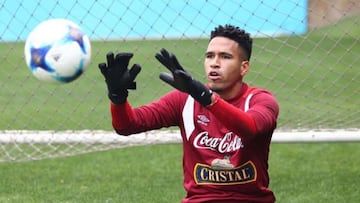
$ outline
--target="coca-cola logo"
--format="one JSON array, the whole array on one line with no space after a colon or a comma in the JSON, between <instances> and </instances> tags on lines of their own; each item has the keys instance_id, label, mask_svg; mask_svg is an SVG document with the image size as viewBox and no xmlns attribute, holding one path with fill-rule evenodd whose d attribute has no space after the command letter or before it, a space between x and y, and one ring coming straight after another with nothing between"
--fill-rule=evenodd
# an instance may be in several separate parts
<instances>
[{"instance_id":1,"label":"coca-cola logo","mask_svg":"<svg viewBox=\"0 0 360 203\"><path fill-rule=\"evenodd\" d=\"M226 153L233 152L240 149L244 147L244 146L240 137L235 134L231 132L226 133L223 137L211 137L207 131L206 131L199 133L195 138L193 144L195 148L202 149L208 149L222 153Z\"/></svg>"}]
</instances>

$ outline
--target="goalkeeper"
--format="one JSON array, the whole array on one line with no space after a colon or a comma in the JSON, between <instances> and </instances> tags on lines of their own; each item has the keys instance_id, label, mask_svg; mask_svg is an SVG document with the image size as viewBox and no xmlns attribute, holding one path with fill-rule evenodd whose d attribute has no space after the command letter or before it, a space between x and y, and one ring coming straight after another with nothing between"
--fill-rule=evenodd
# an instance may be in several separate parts
<instances>
[{"instance_id":1,"label":"goalkeeper","mask_svg":"<svg viewBox=\"0 0 360 203\"><path fill-rule=\"evenodd\" d=\"M276 127L279 108L277 101L271 93L264 89L248 85L243 79L250 69L250 60L252 48L252 38L244 30L232 25L220 25L212 31L205 55L204 64L207 81L205 85L193 78L179 62L175 55L165 49L160 50L154 57L168 70L160 74L160 79L172 86L174 90L166 94L157 101L135 108L131 106L127 99L129 89L136 89L135 79L141 69L140 65L135 64L128 68L132 53L108 53L106 57L108 63L100 63L99 67L107 84L113 128L119 135L128 135L165 127L176 126L180 128L183 144L183 163L184 187L187 193L181 202L275 202L275 196L269 188L268 160L270 144L273 132Z\"/></svg>"}]
</instances>

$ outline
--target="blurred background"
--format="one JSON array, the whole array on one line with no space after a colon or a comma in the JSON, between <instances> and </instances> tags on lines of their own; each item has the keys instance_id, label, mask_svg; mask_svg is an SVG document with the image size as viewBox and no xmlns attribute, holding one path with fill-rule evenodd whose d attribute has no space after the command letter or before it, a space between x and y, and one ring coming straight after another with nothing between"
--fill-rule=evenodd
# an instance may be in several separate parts
<instances>
[{"instance_id":1,"label":"blurred background","mask_svg":"<svg viewBox=\"0 0 360 203\"><path fill-rule=\"evenodd\" d=\"M85 144L80 141L63 142L67 145L59 147L55 138L58 132L65 132L72 137L78 135L94 137L98 140L112 138L112 132L106 86L96 64L105 61L106 52L131 52L135 54L131 62L141 64L143 69L138 78L138 89L130 92L129 100L135 107L155 100L172 89L158 79L159 72L166 70L154 59L155 53L163 47L176 54L183 65L195 78L206 82L203 71L203 62L210 31L219 24L233 24L248 31L254 38L253 52L250 72L244 80L252 85L268 89L274 93L281 107L277 131L315 131L344 129L357 131L360 126L360 95L360 0L280 0L262 1L258 0L218 1L201 0L195 1L172 1L168 0L138 1L125 0L121 1L104 0L52 1L39 0L29 1L13 1L1 0L0 37L0 120L2 159L7 160L29 159L19 154L31 154L32 159L49 156L57 156L111 148L120 145L114 137L114 145L93 143ZM77 23L90 38L92 45L92 63L82 76L69 84L57 85L45 83L35 78L26 65L24 58L24 44L28 35L37 24L50 18L65 18ZM47 145L39 145L35 140L44 133L51 136L41 141ZM23 141L29 131L31 136Z\"/></svg>"}]
</instances>

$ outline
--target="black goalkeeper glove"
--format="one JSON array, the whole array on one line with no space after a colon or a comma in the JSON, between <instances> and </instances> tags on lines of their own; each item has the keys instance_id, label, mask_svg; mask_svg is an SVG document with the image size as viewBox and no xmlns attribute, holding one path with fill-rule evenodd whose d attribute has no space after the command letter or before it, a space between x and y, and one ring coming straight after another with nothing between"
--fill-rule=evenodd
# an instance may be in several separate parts
<instances>
[{"instance_id":1,"label":"black goalkeeper glove","mask_svg":"<svg viewBox=\"0 0 360 203\"><path fill-rule=\"evenodd\" d=\"M135 63L129 71L128 66L129 62L133 55L132 53L118 53L115 58L114 55L111 51L106 55L107 63L100 63L98 66L101 72L105 79L107 86L109 99L115 104L121 104L125 103L128 95L128 89L136 89L136 82L134 81L136 77L141 70L141 66Z\"/></svg>"},{"instance_id":2,"label":"black goalkeeper glove","mask_svg":"<svg viewBox=\"0 0 360 203\"><path fill-rule=\"evenodd\" d=\"M184 69L179 63L175 55L169 52L165 49L161 49L160 52L155 55L155 58L169 70L171 71L171 74L167 73L160 73L160 79L169 84L180 91L185 92L189 94L197 101L203 106L207 106L211 104L212 91L207 88L200 82L192 78L190 74L184 70Z\"/></svg>"}]
</instances>

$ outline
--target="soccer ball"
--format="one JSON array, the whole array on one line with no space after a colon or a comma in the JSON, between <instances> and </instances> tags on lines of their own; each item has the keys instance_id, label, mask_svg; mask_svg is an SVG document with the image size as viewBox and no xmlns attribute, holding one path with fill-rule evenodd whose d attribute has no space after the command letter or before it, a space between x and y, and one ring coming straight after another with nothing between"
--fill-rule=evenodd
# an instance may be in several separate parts
<instances>
[{"instance_id":1,"label":"soccer ball","mask_svg":"<svg viewBox=\"0 0 360 203\"><path fill-rule=\"evenodd\" d=\"M42 22L31 31L26 40L24 50L26 63L33 75L40 80L48 82L61 83L68 83L80 77L90 63L91 55L91 45L88 37L81 29L78 25L71 21L64 19L51 19Z\"/></svg>"}]
</instances>

